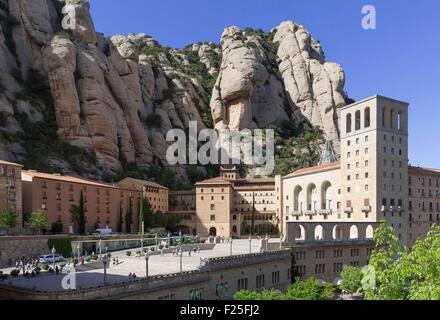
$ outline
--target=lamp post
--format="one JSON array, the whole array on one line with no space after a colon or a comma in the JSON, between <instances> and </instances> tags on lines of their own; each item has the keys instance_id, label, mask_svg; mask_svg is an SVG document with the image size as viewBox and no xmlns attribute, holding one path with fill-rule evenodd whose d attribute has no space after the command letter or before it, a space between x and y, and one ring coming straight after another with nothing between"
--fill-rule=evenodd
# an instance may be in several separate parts
<instances>
[{"instance_id":1,"label":"lamp post","mask_svg":"<svg viewBox=\"0 0 440 320\"><path fill-rule=\"evenodd\" d=\"M145 256L146 268L146 279L148 283L149 275L149 253L147 252Z\"/></svg>"},{"instance_id":2,"label":"lamp post","mask_svg":"<svg viewBox=\"0 0 440 320\"><path fill-rule=\"evenodd\" d=\"M267 234L266 237L265 249L267 249L264 251L268 252L268 249L269 237Z\"/></svg>"},{"instance_id":3,"label":"lamp post","mask_svg":"<svg viewBox=\"0 0 440 320\"><path fill-rule=\"evenodd\" d=\"M283 235L284 234L281 234L280 237L280 250L282 250Z\"/></svg>"},{"instance_id":4,"label":"lamp post","mask_svg":"<svg viewBox=\"0 0 440 320\"><path fill-rule=\"evenodd\" d=\"M99 252L100 258L102 261L102 239L100 239L99 242Z\"/></svg>"},{"instance_id":5,"label":"lamp post","mask_svg":"<svg viewBox=\"0 0 440 320\"><path fill-rule=\"evenodd\" d=\"M108 284L107 283L107 264L108 260L107 256L104 256L103 260L102 258L104 269L104 285Z\"/></svg>"},{"instance_id":6,"label":"lamp post","mask_svg":"<svg viewBox=\"0 0 440 320\"><path fill-rule=\"evenodd\" d=\"M180 272L182 275L183 271L183 252L184 251L180 250Z\"/></svg>"},{"instance_id":7,"label":"lamp post","mask_svg":"<svg viewBox=\"0 0 440 320\"><path fill-rule=\"evenodd\" d=\"M171 247L170 238L170 232L168 232L167 237L167 245L169 249Z\"/></svg>"},{"instance_id":8,"label":"lamp post","mask_svg":"<svg viewBox=\"0 0 440 320\"><path fill-rule=\"evenodd\" d=\"M233 238L231 238L230 241L230 256L233 256Z\"/></svg>"},{"instance_id":9,"label":"lamp post","mask_svg":"<svg viewBox=\"0 0 440 320\"><path fill-rule=\"evenodd\" d=\"M155 237L155 252L159 251L158 250L158 234L156 234Z\"/></svg>"},{"instance_id":10,"label":"lamp post","mask_svg":"<svg viewBox=\"0 0 440 320\"><path fill-rule=\"evenodd\" d=\"M250 233L249 238L249 253L252 254L252 236Z\"/></svg>"},{"instance_id":11,"label":"lamp post","mask_svg":"<svg viewBox=\"0 0 440 320\"><path fill-rule=\"evenodd\" d=\"M52 249L53 263L53 269L55 272L55 253L56 251L54 245Z\"/></svg>"},{"instance_id":12,"label":"lamp post","mask_svg":"<svg viewBox=\"0 0 440 320\"><path fill-rule=\"evenodd\" d=\"M78 242L77 247L78 259L78 263L80 259L80 248L81 250L80 242Z\"/></svg>"}]
</instances>

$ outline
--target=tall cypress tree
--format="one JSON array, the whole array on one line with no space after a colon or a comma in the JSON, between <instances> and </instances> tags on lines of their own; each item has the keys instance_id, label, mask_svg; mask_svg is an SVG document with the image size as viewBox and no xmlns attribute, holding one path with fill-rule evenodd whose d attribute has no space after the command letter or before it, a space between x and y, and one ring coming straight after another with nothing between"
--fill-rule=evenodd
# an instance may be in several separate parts
<instances>
[{"instance_id":1,"label":"tall cypress tree","mask_svg":"<svg viewBox=\"0 0 440 320\"><path fill-rule=\"evenodd\" d=\"M253 196L252 209L252 215L251 226L250 235L252 236L254 232L255 226L255 210L256 212L255 203L255 192L253 192Z\"/></svg>"},{"instance_id":2,"label":"tall cypress tree","mask_svg":"<svg viewBox=\"0 0 440 320\"><path fill-rule=\"evenodd\" d=\"M83 192L82 190L80 194L79 207L79 230L80 234L84 235L86 233L85 218L85 204Z\"/></svg>"},{"instance_id":3,"label":"tall cypress tree","mask_svg":"<svg viewBox=\"0 0 440 320\"><path fill-rule=\"evenodd\" d=\"M144 222L144 230L146 226L145 222L144 209L144 189L145 188L141 187L140 201L139 208L139 233L141 234L145 231L143 230L142 229L142 222Z\"/></svg>"}]
</instances>

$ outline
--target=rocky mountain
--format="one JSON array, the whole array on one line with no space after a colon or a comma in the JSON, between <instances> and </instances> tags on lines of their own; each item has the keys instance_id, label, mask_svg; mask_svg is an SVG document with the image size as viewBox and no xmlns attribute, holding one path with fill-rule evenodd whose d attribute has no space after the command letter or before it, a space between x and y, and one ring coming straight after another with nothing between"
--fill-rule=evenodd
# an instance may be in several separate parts
<instances>
[{"instance_id":1,"label":"rocky mountain","mask_svg":"<svg viewBox=\"0 0 440 320\"><path fill-rule=\"evenodd\" d=\"M324 54L318 41L314 40L304 27L289 21L283 23L269 32L249 29L241 30L235 27L226 28L220 44L202 42L179 49L163 47L153 38L145 34L116 35L108 37L96 32L91 15L88 0L0 0L0 158L20 162L33 169L55 171L109 179L115 175L130 171L142 172L152 166L166 166L166 133L173 128L187 129L190 120L198 121L198 129L210 127L238 130L243 128L294 127L305 121L321 128L328 139L337 142L339 109L347 103L344 88L344 72L339 65L325 61ZM71 30L62 29L62 22L67 16L75 17L76 26ZM185 181L187 170L183 167L173 167L173 171Z\"/></svg>"}]
</instances>

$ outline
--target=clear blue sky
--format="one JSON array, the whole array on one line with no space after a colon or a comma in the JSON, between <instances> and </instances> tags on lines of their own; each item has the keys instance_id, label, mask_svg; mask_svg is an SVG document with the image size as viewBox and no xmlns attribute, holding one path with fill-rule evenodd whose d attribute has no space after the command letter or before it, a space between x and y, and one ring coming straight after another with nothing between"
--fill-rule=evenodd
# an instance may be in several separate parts
<instances>
[{"instance_id":1,"label":"clear blue sky","mask_svg":"<svg viewBox=\"0 0 440 320\"><path fill-rule=\"evenodd\" d=\"M344 67L347 79L346 88L350 96L358 100L375 94L379 94L410 102L410 159L412 164L440 168L440 111L439 107L440 77L440 1L436 0L287 0L223 0L219 1L203 0L113 0L91 0L92 12L97 31L110 35L144 32L154 37L163 45L173 47L182 47L188 44L200 41L212 41L218 43L224 27L231 26L260 28L269 30L285 20L293 20L306 26L315 38L321 41L328 60L340 63ZM373 4L377 10L377 30L367 32L361 28L362 7L367 4Z\"/></svg>"}]
</instances>

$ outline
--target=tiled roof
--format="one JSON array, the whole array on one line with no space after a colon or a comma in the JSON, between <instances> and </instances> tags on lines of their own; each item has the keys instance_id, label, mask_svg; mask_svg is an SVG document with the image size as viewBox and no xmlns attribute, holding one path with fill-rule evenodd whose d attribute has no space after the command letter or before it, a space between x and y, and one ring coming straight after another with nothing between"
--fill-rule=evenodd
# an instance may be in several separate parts
<instances>
[{"instance_id":1,"label":"tiled roof","mask_svg":"<svg viewBox=\"0 0 440 320\"><path fill-rule=\"evenodd\" d=\"M83 184L94 186L104 187L108 188L127 189L129 188L120 187L112 184L96 181L89 180L81 178L70 176L63 176L63 175L43 173L34 171L24 171L26 170L22 171L22 177L28 176L34 178L36 178L52 180L64 182Z\"/></svg>"},{"instance_id":2,"label":"tiled roof","mask_svg":"<svg viewBox=\"0 0 440 320\"><path fill-rule=\"evenodd\" d=\"M302 175L306 174L319 172L328 170L333 169L339 168L340 167L340 163L339 161L328 164L322 165L300 169L296 171L291 174L286 176L285 178L294 177L292 176Z\"/></svg>"},{"instance_id":3,"label":"tiled roof","mask_svg":"<svg viewBox=\"0 0 440 320\"><path fill-rule=\"evenodd\" d=\"M121 181L132 181L138 184L140 184L144 186L155 187L155 188L159 188L168 190L168 188L157 183L149 181L133 178L126 178Z\"/></svg>"},{"instance_id":4,"label":"tiled roof","mask_svg":"<svg viewBox=\"0 0 440 320\"><path fill-rule=\"evenodd\" d=\"M425 175L436 176L440 176L440 170L438 169L425 168L421 167L409 166L408 169L408 173L414 175Z\"/></svg>"},{"instance_id":5,"label":"tiled roof","mask_svg":"<svg viewBox=\"0 0 440 320\"><path fill-rule=\"evenodd\" d=\"M231 181L226 179L222 177L214 177L216 178L209 179L202 181L196 183L196 185L202 185L219 184L227 184L232 185L232 183Z\"/></svg>"},{"instance_id":6,"label":"tiled roof","mask_svg":"<svg viewBox=\"0 0 440 320\"><path fill-rule=\"evenodd\" d=\"M5 161L1 160L0 161L0 165L7 165L12 166L23 167L22 165L15 163Z\"/></svg>"}]
</instances>

